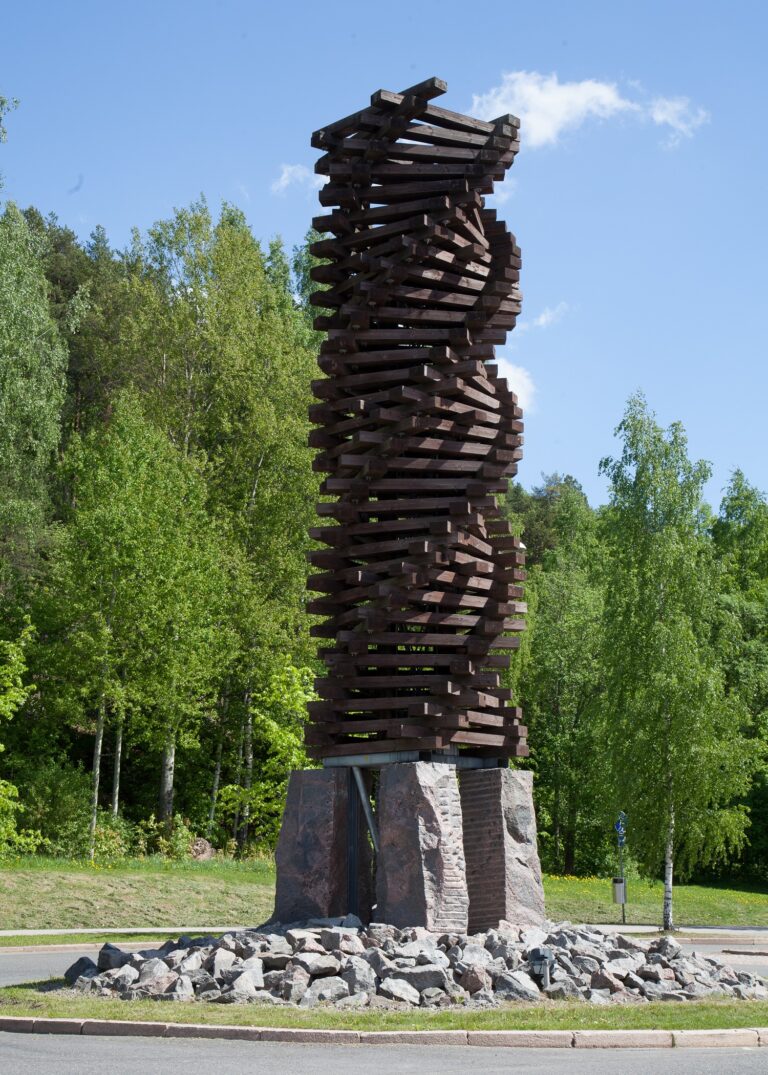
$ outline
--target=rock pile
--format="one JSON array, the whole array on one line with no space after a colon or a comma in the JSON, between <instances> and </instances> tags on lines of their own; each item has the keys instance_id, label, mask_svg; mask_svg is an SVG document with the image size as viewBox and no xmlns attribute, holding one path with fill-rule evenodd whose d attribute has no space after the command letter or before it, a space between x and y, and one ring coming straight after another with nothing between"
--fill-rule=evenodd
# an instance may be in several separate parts
<instances>
[{"instance_id":1,"label":"rock pile","mask_svg":"<svg viewBox=\"0 0 768 1075\"><path fill-rule=\"evenodd\" d=\"M223 1003L258 1002L307 1008L326 1003L341 1008L484 1006L503 1002L569 998L597 1004L692 1000L714 995L743 999L767 998L768 990L761 979L699 954L686 955L676 940L665 935L648 943L619 934L607 935L568 923L520 931L506 922L494 930L469 936L373 924L365 928L353 915L338 919L313 920L300 926L270 926L217 937L182 937L153 950L126 952L108 943L100 950L97 963L85 956L68 968L65 979L76 991L125 999L196 1000Z\"/></svg>"}]
</instances>

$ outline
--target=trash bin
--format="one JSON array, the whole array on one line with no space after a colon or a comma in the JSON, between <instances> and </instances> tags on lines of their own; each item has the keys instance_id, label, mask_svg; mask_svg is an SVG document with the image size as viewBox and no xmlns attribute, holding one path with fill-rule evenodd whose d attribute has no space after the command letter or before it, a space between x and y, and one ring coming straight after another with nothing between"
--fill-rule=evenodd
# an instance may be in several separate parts
<instances>
[{"instance_id":1,"label":"trash bin","mask_svg":"<svg viewBox=\"0 0 768 1075\"><path fill-rule=\"evenodd\" d=\"M624 878L618 878L614 877L612 882L613 886L613 902L616 904L626 904L626 882Z\"/></svg>"}]
</instances>

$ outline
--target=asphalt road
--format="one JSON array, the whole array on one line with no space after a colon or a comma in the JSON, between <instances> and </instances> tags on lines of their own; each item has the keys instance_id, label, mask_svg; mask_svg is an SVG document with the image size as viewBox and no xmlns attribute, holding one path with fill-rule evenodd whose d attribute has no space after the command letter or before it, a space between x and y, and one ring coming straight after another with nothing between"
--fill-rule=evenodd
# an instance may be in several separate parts
<instances>
[{"instance_id":1,"label":"asphalt road","mask_svg":"<svg viewBox=\"0 0 768 1075\"><path fill-rule=\"evenodd\" d=\"M114 1075L139 1071L144 1075L170 1075L215 1069L217 1075L240 1075L247 1070L269 1075L290 1071L297 1075L348 1075L385 1069L388 1075L438 1072L442 1075L466 1075L468 1067L488 1075L496 1073L544 1073L548 1075L587 1075L607 1073L619 1075L646 1075L657 1072L667 1075L721 1075L724 1070L731 1075L764 1075L766 1067L765 1049L683 1049L619 1050L531 1049L418 1046L325 1046L205 1040L177 1040L110 1037L50 1036L0 1033L0 1070L22 1075L73 1073L80 1075L102 1075L105 1070Z\"/></svg>"},{"instance_id":2,"label":"asphalt road","mask_svg":"<svg viewBox=\"0 0 768 1075\"><path fill-rule=\"evenodd\" d=\"M7 953L0 950L0 987L34 981L42 981L52 978L61 978L64 972L82 953L78 951L70 952L41 952ZM90 952L91 958L95 958L95 954Z\"/></svg>"}]
</instances>

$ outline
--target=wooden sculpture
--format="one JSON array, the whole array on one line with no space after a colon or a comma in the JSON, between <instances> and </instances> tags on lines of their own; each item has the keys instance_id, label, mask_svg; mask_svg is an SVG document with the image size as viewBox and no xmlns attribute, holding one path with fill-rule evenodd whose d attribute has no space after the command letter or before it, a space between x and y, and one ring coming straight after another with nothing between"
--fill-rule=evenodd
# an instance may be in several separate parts
<instances>
[{"instance_id":1,"label":"wooden sculpture","mask_svg":"<svg viewBox=\"0 0 768 1075\"><path fill-rule=\"evenodd\" d=\"M321 700L312 704L306 743L316 759L415 751L423 757L442 751L500 758L527 755L526 730L499 681L521 629L524 548L501 517L496 499L516 472L523 438L520 406L493 363L495 344L503 344L520 310L520 253L514 238L483 200L513 161L518 145L519 120L509 115L488 123L429 103L448 88L435 77L399 93L376 91L368 108L315 132L311 145L325 151L314 170L330 178L320 192L320 203L333 211L314 220L315 229L331 236L313 244L312 253L328 262L311 270L313 280L325 287L312 296L313 304L328 311L315 319L315 328L327 332L318 361L325 378L313 382L311 445L319 449L314 467L327 473L317 513L327 522L310 533L328 548L309 554L317 570L308 585L323 595L310 602L309 611L327 618L311 630L331 643L319 652L329 672L316 683Z\"/></svg>"}]
</instances>

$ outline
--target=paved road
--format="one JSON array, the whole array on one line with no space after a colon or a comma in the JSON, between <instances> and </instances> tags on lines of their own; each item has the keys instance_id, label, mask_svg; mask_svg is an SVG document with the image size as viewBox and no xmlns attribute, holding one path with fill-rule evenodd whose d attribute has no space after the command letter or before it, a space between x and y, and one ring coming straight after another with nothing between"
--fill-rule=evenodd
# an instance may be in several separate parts
<instances>
[{"instance_id":1,"label":"paved road","mask_svg":"<svg viewBox=\"0 0 768 1075\"><path fill-rule=\"evenodd\" d=\"M411 1046L320 1046L202 1040L129 1039L117 1037L49 1036L0 1033L0 1070L20 1075L58 1074L101 1075L106 1070L113 1075L141 1071L142 1075L170 1075L215 1069L217 1075L241 1075L245 1071L281 1075L287 1070L299 1075L356 1075L385 1068L388 1075L435 1072L445 1075L465 1075L468 1067L487 1075L515 1073L545 1075L646 1075L657 1072L667 1075L723 1075L764 1075L766 1067L765 1049L719 1049L597 1050Z\"/></svg>"},{"instance_id":2,"label":"paved road","mask_svg":"<svg viewBox=\"0 0 768 1075\"><path fill-rule=\"evenodd\" d=\"M78 951L70 952L53 952L7 953L0 950L0 987L34 981L42 981L52 978L62 978L65 969L71 965L82 953ZM87 953L95 958L94 953Z\"/></svg>"}]
</instances>

